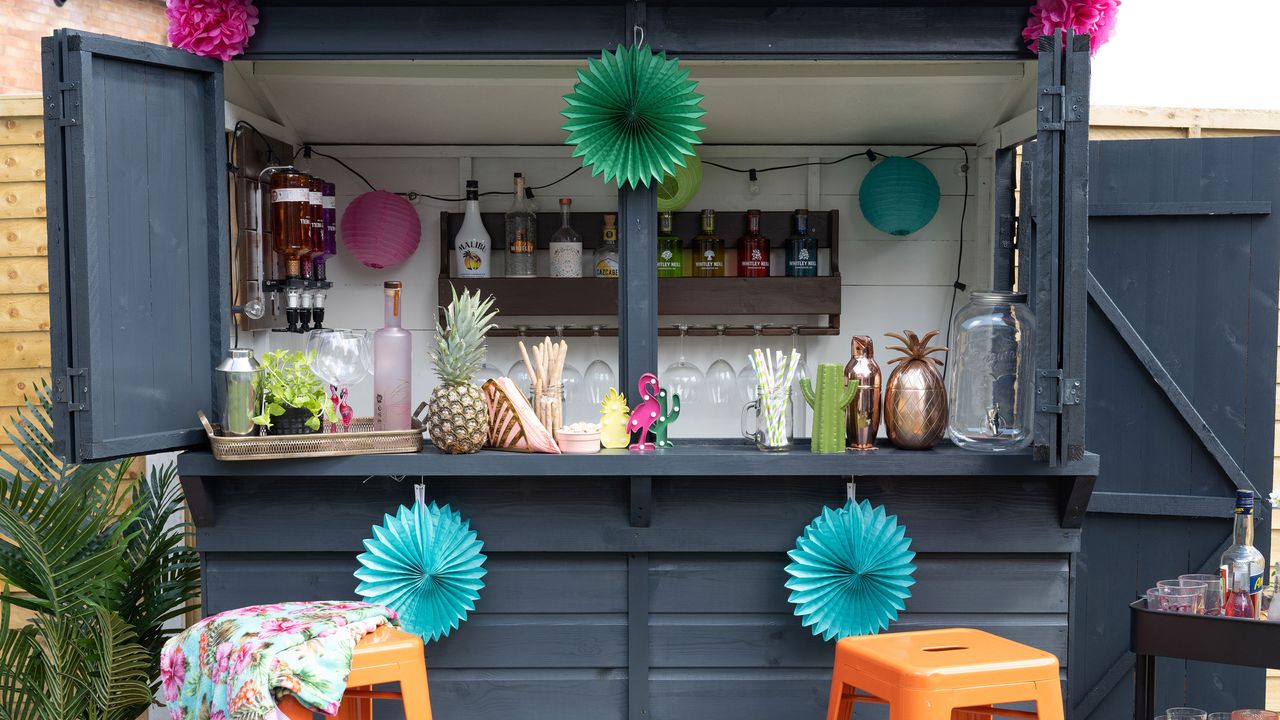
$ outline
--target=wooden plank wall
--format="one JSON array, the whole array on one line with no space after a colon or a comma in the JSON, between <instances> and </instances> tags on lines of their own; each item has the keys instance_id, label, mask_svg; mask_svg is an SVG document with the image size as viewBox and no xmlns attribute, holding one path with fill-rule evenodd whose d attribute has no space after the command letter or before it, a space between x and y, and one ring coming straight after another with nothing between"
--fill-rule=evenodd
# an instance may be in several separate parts
<instances>
[{"instance_id":1,"label":"wooden plank wall","mask_svg":"<svg viewBox=\"0 0 1280 720\"><path fill-rule=\"evenodd\" d=\"M40 95L0 96L0 426L7 427L24 398L49 377L50 351L44 155L44 135ZM0 444L9 444L8 436L3 435Z\"/></svg>"}]
</instances>

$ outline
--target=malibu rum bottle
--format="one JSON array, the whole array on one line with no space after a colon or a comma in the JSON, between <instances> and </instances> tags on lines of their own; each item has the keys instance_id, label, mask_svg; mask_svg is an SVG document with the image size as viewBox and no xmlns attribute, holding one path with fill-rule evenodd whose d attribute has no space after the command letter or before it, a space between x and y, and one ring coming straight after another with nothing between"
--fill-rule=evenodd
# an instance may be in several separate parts
<instances>
[{"instance_id":1,"label":"malibu rum bottle","mask_svg":"<svg viewBox=\"0 0 1280 720\"><path fill-rule=\"evenodd\" d=\"M457 278L490 278L491 238L483 224L478 204L478 181L469 179L466 183L466 206L464 220L454 239L454 273Z\"/></svg>"},{"instance_id":2,"label":"malibu rum bottle","mask_svg":"<svg viewBox=\"0 0 1280 720\"><path fill-rule=\"evenodd\" d=\"M693 244L694 248L693 277L723 277L725 273L725 253L724 242L715 232L715 211L710 209L704 209L701 214L701 231L694 239Z\"/></svg>"},{"instance_id":3,"label":"malibu rum bottle","mask_svg":"<svg viewBox=\"0 0 1280 720\"><path fill-rule=\"evenodd\" d=\"M673 216L671 212L667 211L659 213L659 229L657 238L658 246L657 273L658 277L684 277L683 246L682 240L673 233Z\"/></svg>"},{"instance_id":4,"label":"malibu rum bottle","mask_svg":"<svg viewBox=\"0 0 1280 720\"><path fill-rule=\"evenodd\" d=\"M786 240L786 262L785 275L791 277L815 277L818 273L817 248L817 240L810 232L808 213L807 209L797 209L794 214L792 235Z\"/></svg>"},{"instance_id":5,"label":"malibu rum bottle","mask_svg":"<svg viewBox=\"0 0 1280 720\"><path fill-rule=\"evenodd\" d=\"M770 242L760 232L761 211L753 209L747 211L747 227L745 233L738 241L738 275L746 277L768 277L770 273Z\"/></svg>"}]
</instances>

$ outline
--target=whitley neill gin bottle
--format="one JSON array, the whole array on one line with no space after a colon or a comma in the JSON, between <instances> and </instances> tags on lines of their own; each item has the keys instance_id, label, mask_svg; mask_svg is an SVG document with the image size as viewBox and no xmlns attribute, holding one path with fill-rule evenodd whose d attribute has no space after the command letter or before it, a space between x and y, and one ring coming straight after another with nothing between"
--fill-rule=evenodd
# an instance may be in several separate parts
<instances>
[{"instance_id":1,"label":"whitley neill gin bottle","mask_svg":"<svg viewBox=\"0 0 1280 720\"><path fill-rule=\"evenodd\" d=\"M537 222L535 213L526 197L525 181L521 173L514 173L514 199L511 209L505 214L506 256L505 276L511 278L536 278Z\"/></svg>"},{"instance_id":2,"label":"whitley neill gin bottle","mask_svg":"<svg viewBox=\"0 0 1280 720\"><path fill-rule=\"evenodd\" d=\"M659 212L659 227L657 239L658 248L657 275L663 278L684 276L684 268L683 245L682 241L673 231L673 216L670 211Z\"/></svg>"},{"instance_id":3,"label":"whitley neill gin bottle","mask_svg":"<svg viewBox=\"0 0 1280 720\"><path fill-rule=\"evenodd\" d=\"M402 328L401 313L401 282L388 280L384 285L384 327L375 332L373 338L374 382L374 420L375 430L408 430L411 426L411 333Z\"/></svg>"},{"instance_id":4,"label":"whitley neill gin bottle","mask_svg":"<svg viewBox=\"0 0 1280 720\"><path fill-rule=\"evenodd\" d=\"M815 277L818 273L817 248L817 240L811 233L809 223L809 214L807 209L797 209L794 214L792 235L786 240L786 262L785 275L791 277Z\"/></svg>"},{"instance_id":5,"label":"whitley neill gin bottle","mask_svg":"<svg viewBox=\"0 0 1280 720\"><path fill-rule=\"evenodd\" d=\"M454 269L455 277L464 278L490 278L490 263L491 239L482 222L478 202L478 181L469 179L466 183L466 206L464 219L462 225L454 239Z\"/></svg>"},{"instance_id":6,"label":"whitley neill gin bottle","mask_svg":"<svg viewBox=\"0 0 1280 720\"><path fill-rule=\"evenodd\" d=\"M737 242L738 256L738 275L746 277L768 277L770 273L770 242L760 232L761 211L753 209L747 212L747 227L744 235Z\"/></svg>"},{"instance_id":7,"label":"whitley neill gin bottle","mask_svg":"<svg viewBox=\"0 0 1280 720\"><path fill-rule=\"evenodd\" d=\"M701 232L693 239L694 255L692 277L723 277L725 273L725 255L724 242L715 232L715 211L710 209L704 209L701 214Z\"/></svg>"}]
</instances>

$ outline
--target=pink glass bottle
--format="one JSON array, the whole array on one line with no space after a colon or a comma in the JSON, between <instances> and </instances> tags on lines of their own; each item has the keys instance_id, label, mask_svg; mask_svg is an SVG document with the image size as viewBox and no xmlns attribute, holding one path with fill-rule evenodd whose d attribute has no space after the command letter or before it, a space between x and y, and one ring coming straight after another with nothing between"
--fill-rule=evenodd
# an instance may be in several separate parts
<instances>
[{"instance_id":1,"label":"pink glass bottle","mask_svg":"<svg viewBox=\"0 0 1280 720\"><path fill-rule=\"evenodd\" d=\"M388 280L384 284L385 306L385 326L374 333L373 342L374 368L374 421L376 430L405 430L411 428L411 333L401 327L401 282Z\"/></svg>"}]
</instances>

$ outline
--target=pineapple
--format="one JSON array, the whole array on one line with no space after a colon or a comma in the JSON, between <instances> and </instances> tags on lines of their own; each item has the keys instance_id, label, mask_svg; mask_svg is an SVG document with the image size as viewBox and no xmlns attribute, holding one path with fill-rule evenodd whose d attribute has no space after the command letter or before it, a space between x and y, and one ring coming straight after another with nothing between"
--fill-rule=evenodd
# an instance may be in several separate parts
<instances>
[{"instance_id":1,"label":"pineapple","mask_svg":"<svg viewBox=\"0 0 1280 720\"><path fill-rule=\"evenodd\" d=\"M488 437L488 417L486 400L481 389L470 382L486 356L486 333L496 326L492 322L498 310L490 310L495 298L490 297L481 302L479 290L473 294L465 290L460 297L451 286L451 302L443 311L443 321L437 320L435 349L431 355L440 383L429 398L427 419L431 440L440 451L452 454L475 453L486 444Z\"/></svg>"}]
</instances>

